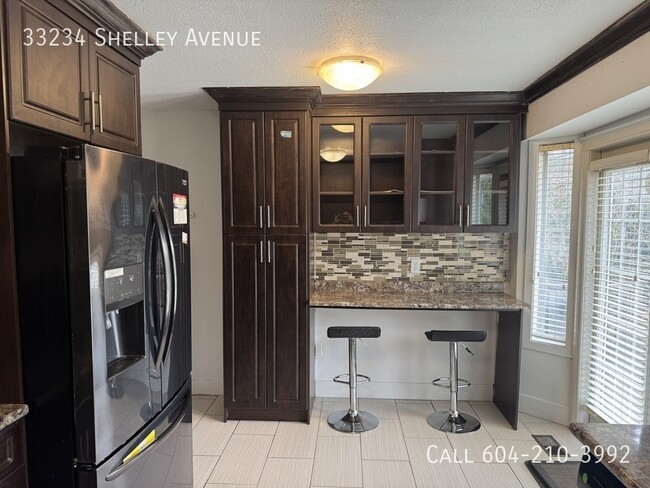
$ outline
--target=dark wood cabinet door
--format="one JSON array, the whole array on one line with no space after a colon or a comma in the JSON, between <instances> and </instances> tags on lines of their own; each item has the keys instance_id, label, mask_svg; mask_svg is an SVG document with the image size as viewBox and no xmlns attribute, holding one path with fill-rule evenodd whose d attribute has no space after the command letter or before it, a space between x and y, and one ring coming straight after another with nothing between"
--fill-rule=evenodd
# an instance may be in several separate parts
<instances>
[{"instance_id":1,"label":"dark wood cabinet door","mask_svg":"<svg viewBox=\"0 0 650 488\"><path fill-rule=\"evenodd\" d=\"M264 408L266 403L265 334L265 243L263 234L250 235L229 235L225 236L224 257L224 395L226 419L230 408Z\"/></svg>"},{"instance_id":2,"label":"dark wood cabinet door","mask_svg":"<svg viewBox=\"0 0 650 488\"><path fill-rule=\"evenodd\" d=\"M312 227L314 232L358 232L361 224L361 117L321 117L312 119L313 134L312 173Z\"/></svg>"},{"instance_id":3,"label":"dark wood cabinet door","mask_svg":"<svg viewBox=\"0 0 650 488\"><path fill-rule=\"evenodd\" d=\"M363 119L362 212L362 231L367 232L395 232L402 233L409 232L411 223L411 201L412 185L411 181L412 163L413 117L405 116L389 116L385 117L368 117Z\"/></svg>"},{"instance_id":4,"label":"dark wood cabinet door","mask_svg":"<svg viewBox=\"0 0 650 488\"><path fill-rule=\"evenodd\" d=\"M264 201L265 184L264 171L263 114L259 112L222 112L220 126L222 159L223 223L224 233L263 233L267 212Z\"/></svg>"},{"instance_id":5,"label":"dark wood cabinet door","mask_svg":"<svg viewBox=\"0 0 650 488\"><path fill-rule=\"evenodd\" d=\"M265 112L264 121L266 190L265 215L267 223L267 232L275 234L307 234L307 190L308 176L307 153L307 115L305 111L288 112Z\"/></svg>"},{"instance_id":6,"label":"dark wood cabinet door","mask_svg":"<svg viewBox=\"0 0 650 488\"><path fill-rule=\"evenodd\" d=\"M12 20L8 23L8 50L10 78L10 103L12 119L86 141L90 140L90 126L85 123L89 122L90 104L90 89L88 64L89 36L86 30L44 0L7 0L7 15ZM78 35L84 39L84 44L74 42ZM66 36L63 32L70 32L72 37Z\"/></svg>"},{"instance_id":7,"label":"dark wood cabinet door","mask_svg":"<svg viewBox=\"0 0 650 488\"><path fill-rule=\"evenodd\" d=\"M495 115L469 116L467 124L467 152L465 166L465 190L464 194L465 204L464 231L469 232L510 232L514 230L516 217L515 213L516 203L517 174L521 136L520 116L516 115Z\"/></svg>"},{"instance_id":8,"label":"dark wood cabinet door","mask_svg":"<svg viewBox=\"0 0 650 488\"><path fill-rule=\"evenodd\" d=\"M466 124L466 116L416 116L414 120L412 208L411 215L411 228L413 232L433 232L438 233L462 231L464 178L463 180Z\"/></svg>"},{"instance_id":9,"label":"dark wood cabinet door","mask_svg":"<svg viewBox=\"0 0 650 488\"><path fill-rule=\"evenodd\" d=\"M135 154L141 154L140 116L140 90L139 67L108 46L97 46L93 37L90 42L90 78L91 88L96 97L95 119L92 123L94 128L91 135L91 139L94 144Z\"/></svg>"},{"instance_id":10,"label":"dark wood cabinet door","mask_svg":"<svg viewBox=\"0 0 650 488\"><path fill-rule=\"evenodd\" d=\"M307 323L308 304L307 299L307 236L289 235L269 235L267 243L267 269L266 322L267 352L267 407L271 409L304 409L308 408L307 389L308 368L307 355L309 341Z\"/></svg>"}]
</instances>

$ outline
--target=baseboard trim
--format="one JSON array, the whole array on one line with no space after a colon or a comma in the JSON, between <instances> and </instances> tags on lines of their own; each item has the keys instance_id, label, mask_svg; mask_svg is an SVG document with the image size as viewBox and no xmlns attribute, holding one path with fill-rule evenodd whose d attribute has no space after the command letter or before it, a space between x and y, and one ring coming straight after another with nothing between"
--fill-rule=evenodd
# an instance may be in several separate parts
<instances>
[{"instance_id":1,"label":"baseboard trim","mask_svg":"<svg viewBox=\"0 0 650 488\"><path fill-rule=\"evenodd\" d=\"M372 381L371 383L360 385L358 389L358 395L362 398L412 399L417 400L449 400L449 393L447 389L433 387L430 382L422 383L397 383ZM315 397L348 397L348 386L334 383L330 378L329 380L315 380ZM493 385L472 384L469 388L459 390L459 400L485 401L492 401Z\"/></svg>"},{"instance_id":2,"label":"baseboard trim","mask_svg":"<svg viewBox=\"0 0 650 488\"><path fill-rule=\"evenodd\" d=\"M213 395L223 395L223 383L220 381L212 379L199 379L193 376L192 381L192 394Z\"/></svg>"},{"instance_id":3,"label":"baseboard trim","mask_svg":"<svg viewBox=\"0 0 650 488\"><path fill-rule=\"evenodd\" d=\"M558 404L539 398L527 395L521 394L519 396L519 411L540 418L563 425L568 426L570 422L570 407Z\"/></svg>"}]
</instances>

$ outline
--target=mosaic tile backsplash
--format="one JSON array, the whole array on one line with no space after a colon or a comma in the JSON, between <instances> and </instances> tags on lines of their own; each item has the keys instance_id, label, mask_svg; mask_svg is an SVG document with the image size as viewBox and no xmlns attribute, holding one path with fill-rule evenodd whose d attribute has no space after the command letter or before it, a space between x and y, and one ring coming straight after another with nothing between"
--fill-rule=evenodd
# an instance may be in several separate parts
<instances>
[{"instance_id":1,"label":"mosaic tile backsplash","mask_svg":"<svg viewBox=\"0 0 650 488\"><path fill-rule=\"evenodd\" d=\"M339 281L352 279L374 281L390 280L409 281L470 282L493 282L502 283L508 281L509 269L509 234L422 234L328 233L312 235L313 273L314 280ZM414 257L420 257L420 274L410 274L410 259Z\"/></svg>"}]
</instances>

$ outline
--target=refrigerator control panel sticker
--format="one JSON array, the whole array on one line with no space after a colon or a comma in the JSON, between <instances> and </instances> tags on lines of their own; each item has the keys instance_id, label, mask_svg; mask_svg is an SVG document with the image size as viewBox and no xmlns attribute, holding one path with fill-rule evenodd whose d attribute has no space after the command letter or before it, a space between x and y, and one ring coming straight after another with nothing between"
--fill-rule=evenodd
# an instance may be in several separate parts
<instances>
[{"instance_id":1,"label":"refrigerator control panel sticker","mask_svg":"<svg viewBox=\"0 0 650 488\"><path fill-rule=\"evenodd\" d=\"M107 312L124 307L143 299L144 291L143 278L144 274L143 269L143 263L104 271L104 303Z\"/></svg>"},{"instance_id":2,"label":"refrigerator control panel sticker","mask_svg":"<svg viewBox=\"0 0 650 488\"><path fill-rule=\"evenodd\" d=\"M145 439L136 446L123 460L123 464L125 464L132 460L156 440L156 433L154 429L147 435Z\"/></svg>"},{"instance_id":3,"label":"refrigerator control panel sticker","mask_svg":"<svg viewBox=\"0 0 650 488\"><path fill-rule=\"evenodd\" d=\"M187 197L188 196L174 193L173 196L173 224L187 224L188 220L187 203Z\"/></svg>"},{"instance_id":4,"label":"refrigerator control panel sticker","mask_svg":"<svg viewBox=\"0 0 650 488\"><path fill-rule=\"evenodd\" d=\"M106 270L104 273L104 278L107 279L118 277L120 277L124 275L124 268L116 268L114 269Z\"/></svg>"},{"instance_id":5,"label":"refrigerator control panel sticker","mask_svg":"<svg viewBox=\"0 0 650 488\"><path fill-rule=\"evenodd\" d=\"M188 245L188 234L186 232L182 232L182 242L184 245Z\"/></svg>"}]
</instances>

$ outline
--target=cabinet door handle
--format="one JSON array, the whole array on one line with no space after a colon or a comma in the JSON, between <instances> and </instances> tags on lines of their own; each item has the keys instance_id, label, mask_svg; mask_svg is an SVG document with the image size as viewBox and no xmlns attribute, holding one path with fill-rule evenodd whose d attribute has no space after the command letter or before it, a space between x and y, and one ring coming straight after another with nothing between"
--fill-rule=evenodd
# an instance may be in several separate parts
<instances>
[{"instance_id":1,"label":"cabinet door handle","mask_svg":"<svg viewBox=\"0 0 650 488\"><path fill-rule=\"evenodd\" d=\"M367 227L368 223L368 218L367 205L364 205L364 227Z\"/></svg>"},{"instance_id":2,"label":"cabinet door handle","mask_svg":"<svg viewBox=\"0 0 650 488\"><path fill-rule=\"evenodd\" d=\"M360 209L358 205L356 207L356 217L355 224L358 228L360 225L360 219L359 221Z\"/></svg>"},{"instance_id":3,"label":"cabinet door handle","mask_svg":"<svg viewBox=\"0 0 650 488\"><path fill-rule=\"evenodd\" d=\"M267 205L267 228L271 228L271 209L270 205Z\"/></svg>"},{"instance_id":4,"label":"cabinet door handle","mask_svg":"<svg viewBox=\"0 0 650 488\"><path fill-rule=\"evenodd\" d=\"M460 205L459 208L459 222L458 226L462 228L463 224L463 205Z\"/></svg>"},{"instance_id":5,"label":"cabinet door handle","mask_svg":"<svg viewBox=\"0 0 650 488\"><path fill-rule=\"evenodd\" d=\"M267 262L270 263L271 263L272 260L271 255L271 241L269 240L267 240Z\"/></svg>"},{"instance_id":6,"label":"cabinet door handle","mask_svg":"<svg viewBox=\"0 0 650 488\"><path fill-rule=\"evenodd\" d=\"M261 204L259 207L259 226L261 230L263 227L263 207Z\"/></svg>"},{"instance_id":7,"label":"cabinet door handle","mask_svg":"<svg viewBox=\"0 0 650 488\"><path fill-rule=\"evenodd\" d=\"M468 227L471 225L470 222L470 206L468 203L467 207L466 218L466 227Z\"/></svg>"},{"instance_id":8,"label":"cabinet door handle","mask_svg":"<svg viewBox=\"0 0 650 488\"><path fill-rule=\"evenodd\" d=\"M260 240L260 263L264 263L264 249L263 242L264 241Z\"/></svg>"},{"instance_id":9,"label":"cabinet door handle","mask_svg":"<svg viewBox=\"0 0 650 488\"><path fill-rule=\"evenodd\" d=\"M86 98L83 100L88 100L90 101L91 123L90 121L91 130L91 134L94 133L96 125L95 106L95 95L94 91L90 91L90 99Z\"/></svg>"},{"instance_id":10,"label":"cabinet door handle","mask_svg":"<svg viewBox=\"0 0 650 488\"><path fill-rule=\"evenodd\" d=\"M99 113L99 127L100 133L104 133L103 118L103 112L102 95L100 94L98 95Z\"/></svg>"}]
</instances>

